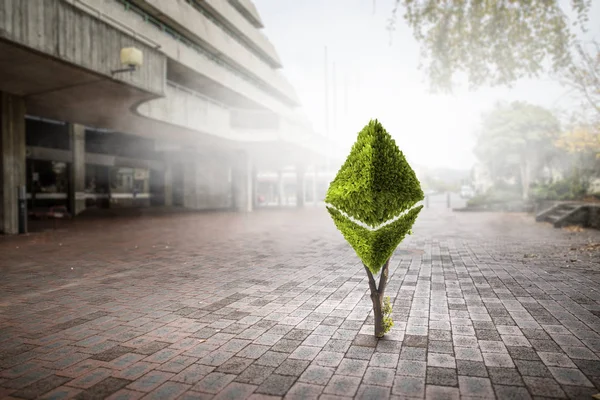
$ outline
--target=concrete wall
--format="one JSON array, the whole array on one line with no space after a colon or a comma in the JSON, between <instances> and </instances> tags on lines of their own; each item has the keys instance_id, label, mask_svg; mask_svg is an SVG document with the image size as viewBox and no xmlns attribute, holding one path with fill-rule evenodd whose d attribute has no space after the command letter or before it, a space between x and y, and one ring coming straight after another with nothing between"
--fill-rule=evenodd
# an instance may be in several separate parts
<instances>
[{"instance_id":1,"label":"concrete wall","mask_svg":"<svg viewBox=\"0 0 600 400\"><path fill-rule=\"evenodd\" d=\"M85 210L85 189L86 157L85 148L85 127L77 124L69 124L69 133L71 141L71 151L70 176L69 195L71 203L70 208L73 215L77 215Z\"/></svg>"},{"instance_id":2,"label":"concrete wall","mask_svg":"<svg viewBox=\"0 0 600 400\"><path fill-rule=\"evenodd\" d=\"M232 0L231 2L245 17L255 28L263 28L264 26L261 18L254 4L249 0Z\"/></svg>"},{"instance_id":3,"label":"concrete wall","mask_svg":"<svg viewBox=\"0 0 600 400\"><path fill-rule=\"evenodd\" d=\"M144 0L155 10L153 14L166 18L169 25L182 32L187 32L189 36L205 44L215 54L228 60L257 78L292 100L296 100L295 91L288 81L251 51L233 38L226 32L194 7L184 0L167 1L161 0ZM97 0L91 3L98 4ZM116 0L103 0L113 2ZM89 3L93 0L85 0Z\"/></svg>"},{"instance_id":4,"label":"concrete wall","mask_svg":"<svg viewBox=\"0 0 600 400\"><path fill-rule=\"evenodd\" d=\"M137 74L119 74L114 78L151 93L163 94L166 78L166 59L161 53L150 47L137 42L134 38L119 31L62 0L25 1L19 0L0 0L0 37L15 42L43 53L80 66L106 76L111 76L111 70L122 68L120 61L120 48L134 45L144 52L144 66Z\"/></svg>"},{"instance_id":5,"label":"concrete wall","mask_svg":"<svg viewBox=\"0 0 600 400\"><path fill-rule=\"evenodd\" d=\"M234 91L275 112L285 114L292 110L279 100L266 93L261 89L212 60L207 56L180 42L146 21L140 16L131 11L127 11L124 7L114 0L101 0L97 1L87 0L81 0L92 6L84 8L90 12L95 12L108 16L107 20L111 21L118 30L126 26L148 40L160 45L160 51L169 58L198 73Z\"/></svg>"},{"instance_id":6,"label":"concrete wall","mask_svg":"<svg viewBox=\"0 0 600 400\"><path fill-rule=\"evenodd\" d=\"M188 89L170 84L168 84L166 90L166 97L149 101L140 105L137 110L139 114L145 117L162 121L187 128L224 137L230 137L230 117L229 110L223 106L204 97L199 95Z\"/></svg>"},{"instance_id":7,"label":"concrete wall","mask_svg":"<svg viewBox=\"0 0 600 400\"><path fill-rule=\"evenodd\" d=\"M182 127L236 141L249 142L279 140L281 131L264 129L231 129L231 115L229 109L189 89L169 83L166 92L166 97L149 101L140 105L137 111L142 116Z\"/></svg>"},{"instance_id":8,"label":"concrete wall","mask_svg":"<svg viewBox=\"0 0 600 400\"><path fill-rule=\"evenodd\" d=\"M203 0L204 5L210 8L212 12L221 16L223 21L244 36L274 62L274 63L281 67L281 62L273 44L268 39L261 31L257 29L232 6L228 1L218 0Z\"/></svg>"}]
</instances>

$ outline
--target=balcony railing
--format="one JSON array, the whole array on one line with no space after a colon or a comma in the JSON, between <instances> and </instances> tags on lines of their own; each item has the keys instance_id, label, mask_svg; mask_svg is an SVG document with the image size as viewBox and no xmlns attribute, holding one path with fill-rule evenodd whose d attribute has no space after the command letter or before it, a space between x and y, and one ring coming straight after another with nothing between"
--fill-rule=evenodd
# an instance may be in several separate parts
<instances>
[{"instance_id":1,"label":"balcony railing","mask_svg":"<svg viewBox=\"0 0 600 400\"><path fill-rule=\"evenodd\" d=\"M134 5L128 0L114 0L124 6L126 11L131 11L143 19L147 23L153 26L165 34L169 35L175 40L194 50L216 64L248 82L263 91L283 102L287 104L293 102L289 98L265 83L238 69L209 52L193 41L184 36L163 22L157 19L138 7Z\"/></svg>"},{"instance_id":2,"label":"balcony railing","mask_svg":"<svg viewBox=\"0 0 600 400\"><path fill-rule=\"evenodd\" d=\"M231 38L248 50L266 64L273 67L274 62L270 58L266 57L263 53L258 51L243 40L231 29L217 19L203 8L202 7L197 0L186 0L190 5L221 29Z\"/></svg>"}]
</instances>

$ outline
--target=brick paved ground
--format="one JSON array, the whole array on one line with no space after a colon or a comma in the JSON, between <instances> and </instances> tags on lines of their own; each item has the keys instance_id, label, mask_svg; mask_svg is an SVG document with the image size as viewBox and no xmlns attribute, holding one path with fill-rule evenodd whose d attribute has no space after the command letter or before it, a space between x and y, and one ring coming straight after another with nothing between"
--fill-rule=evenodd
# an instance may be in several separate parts
<instances>
[{"instance_id":1,"label":"brick paved ground","mask_svg":"<svg viewBox=\"0 0 600 400\"><path fill-rule=\"evenodd\" d=\"M388 294L393 298L395 327L384 340L373 340L367 278L353 251L346 245L323 210L308 209L303 211L265 211L246 216L229 214L193 214L87 221L63 231L0 240L0 398L220 399L317 398L472 398L499 399L561 398L588 399L600 389L600 254L589 245L600 242L600 233L594 231L572 232L534 223L531 216L457 213L426 210L415 227L415 235L402 245L393 259Z\"/></svg>"}]
</instances>

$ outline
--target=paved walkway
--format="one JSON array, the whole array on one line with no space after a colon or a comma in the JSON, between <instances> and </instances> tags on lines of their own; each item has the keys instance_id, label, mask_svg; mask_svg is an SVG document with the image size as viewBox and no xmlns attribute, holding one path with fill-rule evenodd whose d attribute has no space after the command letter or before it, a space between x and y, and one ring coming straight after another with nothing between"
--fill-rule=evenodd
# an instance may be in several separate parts
<instances>
[{"instance_id":1,"label":"paved walkway","mask_svg":"<svg viewBox=\"0 0 600 400\"><path fill-rule=\"evenodd\" d=\"M265 211L249 215L221 214L191 214L85 221L66 230L21 237L0 237L0 398L220 399L315 398L470 398L501 399L560 398L587 399L600 391L600 261L600 232L559 230L533 222L532 216L450 212L430 209L423 212L409 240L402 244L393 259L388 293L393 300L395 325L388 337L374 340L368 286L363 268L323 210L308 210Z\"/></svg>"}]
</instances>

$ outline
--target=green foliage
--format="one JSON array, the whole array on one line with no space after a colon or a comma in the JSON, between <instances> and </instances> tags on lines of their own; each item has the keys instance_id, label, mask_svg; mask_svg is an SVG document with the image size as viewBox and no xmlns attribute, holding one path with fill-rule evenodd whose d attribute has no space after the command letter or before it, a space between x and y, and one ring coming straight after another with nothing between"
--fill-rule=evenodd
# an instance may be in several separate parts
<instances>
[{"instance_id":1,"label":"green foliage","mask_svg":"<svg viewBox=\"0 0 600 400\"><path fill-rule=\"evenodd\" d=\"M352 217L372 227L379 225L409 209L424 198L419 182L414 172L397 146L394 140L377 120L372 120L360 132L350 154L329 187L325 201L334 207Z\"/></svg>"},{"instance_id":2,"label":"green foliage","mask_svg":"<svg viewBox=\"0 0 600 400\"><path fill-rule=\"evenodd\" d=\"M537 200L556 200L561 201L576 200L580 200L584 198L587 192L588 186L584 180L575 174L572 176L567 178L550 184L538 185L532 189L532 197Z\"/></svg>"},{"instance_id":3,"label":"green foliage","mask_svg":"<svg viewBox=\"0 0 600 400\"><path fill-rule=\"evenodd\" d=\"M409 232L423 206L422 205L412 209L407 213L393 222L376 230L371 230L359 225L343 215L341 212L331 207L327 208L336 226L341 232L344 237L353 248L361 260L369 269L373 274L377 274L385 262L390 258L394 251L404 238Z\"/></svg>"},{"instance_id":4,"label":"green foliage","mask_svg":"<svg viewBox=\"0 0 600 400\"><path fill-rule=\"evenodd\" d=\"M484 194L478 195L472 198L467 201L467 205L472 207L475 206L501 204L521 200L521 195L520 191L516 191L508 187L493 187Z\"/></svg>"},{"instance_id":5,"label":"green foliage","mask_svg":"<svg viewBox=\"0 0 600 400\"><path fill-rule=\"evenodd\" d=\"M394 325L394 323L391 317L393 309L392 308L389 295L384 299L383 310L382 308L383 318L383 328L381 333L381 337L383 337Z\"/></svg>"},{"instance_id":6,"label":"green foliage","mask_svg":"<svg viewBox=\"0 0 600 400\"><path fill-rule=\"evenodd\" d=\"M551 111L541 107L522 102L514 102L509 104L497 104L493 110L483 115L482 122L475 149L475 154L488 169L494 182L502 178L516 178L521 182L523 197L527 198L530 184L542 168L557 152L554 142L560 133L560 123Z\"/></svg>"},{"instance_id":7,"label":"green foliage","mask_svg":"<svg viewBox=\"0 0 600 400\"><path fill-rule=\"evenodd\" d=\"M452 89L454 77L459 73L466 73L471 89L486 85L509 85L521 78L532 78L548 71L565 71L571 63L575 36L571 30L571 23L558 0L541 1L521 0L494 0L486 1L474 0L452 1L410 0L395 0L395 5L388 29L394 30L398 11L401 5L405 12L402 16L412 30L414 36L421 45L422 61L428 74L432 88L447 91ZM578 18L576 23L584 29L592 0L571 0L570 3Z\"/></svg>"},{"instance_id":8,"label":"green foliage","mask_svg":"<svg viewBox=\"0 0 600 400\"><path fill-rule=\"evenodd\" d=\"M411 208L424 197L420 184L413 171L391 137L377 120L371 121L363 128L346 161L329 187L326 197L327 208L337 227L372 273L376 274L391 256L395 249L410 230L422 206ZM383 225L374 230L369 229L350 219L352 218L372 228ZM395 217L400 217L390 223Z\"/></svg>"}]
</instances>

